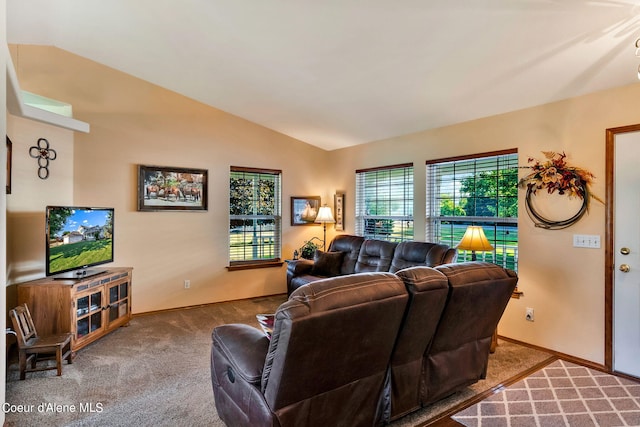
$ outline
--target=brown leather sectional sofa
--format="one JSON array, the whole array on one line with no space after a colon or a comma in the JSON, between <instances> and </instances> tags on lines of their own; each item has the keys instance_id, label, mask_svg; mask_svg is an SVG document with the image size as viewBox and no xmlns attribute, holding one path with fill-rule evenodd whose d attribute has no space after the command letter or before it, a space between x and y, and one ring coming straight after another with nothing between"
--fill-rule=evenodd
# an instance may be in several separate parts
<instances>
[{"instance_id":1,"label":"brown leather sectional sofa","mask_svg":"<svg viewBox=\"0 0 640 427\"><path fill-rule=\"evenodd\" d=\"M517 274L496 265L482 262L469 262L435 267L412 267L393 273L360 273L320 280L299 288L277 309L271 341L257 328L242 324L230 324L215 328L212 334L211 373L215 403L220 418L229 426L374 426L388 423L474 383L485 376L492 335L517 283Z\"/></svg>"},{"instance_id":2,"label":"brown leather sectional sofa","mask_svg":"<svg viewBox=\"0 0 640 427\"><path fill-rule=\"evenodd\" d=\"M296 289L308 283L324 278L366 272L389 272L394 273L401 269L414 266L424 266L433 267L443 264L454 262L457 256L457 251L446 245L424 242L410 241L397 243L351 235L337 235L330 244L327 252L317 251L313 261L304 259L288 261L287 276L287 291L289 295Z\"/></svg>"}]
</instances>

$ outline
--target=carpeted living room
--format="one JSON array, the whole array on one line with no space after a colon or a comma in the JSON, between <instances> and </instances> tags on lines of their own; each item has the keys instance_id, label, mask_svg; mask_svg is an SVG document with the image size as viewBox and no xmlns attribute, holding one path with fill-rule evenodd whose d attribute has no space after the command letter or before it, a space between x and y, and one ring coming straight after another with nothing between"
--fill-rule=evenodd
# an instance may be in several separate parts
<instances>
[{"instance_id":1,"label":"carpeted living room","mask_svg":"<svg viewBox=\"0 0 640 427\"><path fill-rule=\"evenodd\" d=\"M157 4L146 0L102 2L5 0L0 5L3 76L1 127L7 139L0 161L8 167L0 179L7 192L0 200L0 276L5 284L3 423L9 425L244 425L273 415L281 425L313 425L333 413L363 425L386 423L399 426L560 425L640 425L640 348L639 279L640 263L635 218L640 99L638 43L640 20L635 1L583 2L422 2L414 0L328 3L193 1ZM26 302L39 334L69 334L71 361L54 370L22 373L10 310ZM458 286L510 276L518 275L503 305L477 290L448 325L443 320ZM437 281L450 297L415 308L418 295ZM309 390L328 386L341 380L338 394L319 393L307 403L293 383L305 380ZM471 369L475 373L465 380L436 396L439 386ZM63 263L73 247L100 257ZM441 245L455 254L455 259L427 254L426 245ZM482 229L488 243L466 246L464 236ZM264 319L278 311L274 336L264 334ZM423 350L401 356L425 330ZM407 282L405 277L416 265L421 274L438 276ZM358 279L386 282L357 293ZM292 377L292 356L307 370ZM327 300L339 308L335 318L325 313ZM450 336L467 342L449 350ZM347 251L346 245L363 238L368 242ZM429 312L441 303L442 317ZM414 401L398 411L401 399Z\"/></svg>"},{"instance_id":2,"label":"carpeted living room","mask_svg":"<svg viewBox=\"0 0 640 427\"><path fill-rule=\"evenodd\" d=\"M20 381L15 354L9 361L6 388L11 400L25 406L23 410L6 412L5 426L37 425L42 426L88 426L157 425L224 426L216 411L211 390L210 365L211 327L237 322L257 327L256 313L273 312L286 298L284 294L135 316L131 323L84 349L71 365L65 365L63 375L55 378L55 370L31 373L27 381ZM533 384L526 400L521 394L513 396L510 425L504 421L510 410L478 410L476 405L488 405L510 388L545 376L543 369L557 365L557 356L539 349L500 339L495 352L490 356L486 378L440 401L392 422L391 426L410 426L543 425L604 425L639 425L640 383L586 368L569 384L558 383L559 391L551 391L549 384ZM559 405L577 404L590 406L564 411L555 406L547 416L542 412L555 402ZM38 407L55 402L58 407ZM509 407L508 400L499 404ZM538 424L529 419L537 417ZM81 411L80 404L88 405Z\"/></svg>"},{"instance_id":3,"label":"carpeted living room","mask_svg":"<svg viewBox=\"0 0 640 427\"><path fill-rule=\"evenodd\" d=\"M74 425L224 425L217 415L211 390L210 366L211 328L225 323L242 322L257 327L255 313L272 312L286 299L284 295L217 304L133 317L130 326L122 328L84 349L71 365L64 365L62 377L56 378L54 370L30 374L27 381L18 380L17 363L11 364L7 374L7 392L12 401L36 408L28 412L9 412L6 419L9 426L35 425L43 426ZM487 379L452 397L392 423L398 426L422 425L459 404L549 359L549 353L506 342L501 342L491 359ZM76 412L61 410L38 411L38 405L44 402L54 402L61 405L76 403ZM93 403L93 412L80 412L79 402Z\"/></svg>"}]
</instances>

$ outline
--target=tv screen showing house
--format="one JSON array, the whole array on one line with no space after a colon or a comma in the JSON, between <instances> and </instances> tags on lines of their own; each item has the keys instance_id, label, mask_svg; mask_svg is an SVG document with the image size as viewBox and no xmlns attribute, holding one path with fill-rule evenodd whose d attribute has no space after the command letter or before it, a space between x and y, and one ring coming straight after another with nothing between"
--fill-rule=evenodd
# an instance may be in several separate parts
<instances>
[{"instance_id":1,"label":"tv screen showing house","mask_svg":"<svg viewBox=\"0 0 640 427\"><path fill-rule=\"evenodd\" d=\"M114 208L97 208L62 206L48 206L46 217L47 238L46 270L47 276L85 268L113 261L113 240Z\"/></svg>"}]
</instances>

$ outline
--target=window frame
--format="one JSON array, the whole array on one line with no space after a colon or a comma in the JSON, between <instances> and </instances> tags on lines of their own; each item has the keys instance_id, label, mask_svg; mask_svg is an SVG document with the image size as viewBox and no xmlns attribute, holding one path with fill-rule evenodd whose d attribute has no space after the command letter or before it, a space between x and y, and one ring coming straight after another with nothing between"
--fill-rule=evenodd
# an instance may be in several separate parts
<instances>
[{"instance_id":1,"label":"window frame","mask_svg":"<svg viewBox=\"0 0 640 427\"><path fill-rule=\"evenodd\" d=\"M414 202L414 182L415 170L413 162L356 170L356 188L355 234L361 236L394 242L408 241L415 239ZM382 172L409 169L410 173L405 170L404 179L399 184L403 187L400 201L403 212L399 215L366 214L367 204L372 201L367 198L367 193L371 188L366 186L365 180L372 174ZM394 229L397 222L401 222L399 236L392 231L387 233L388 224L381 221L392 221ZM374 233L367 232L366 220L375 220ZM386 202L392 203L391 194L387 194ZM382 198L374 199L374 203L386 201ZM377 180L374 188L377 189L381 187ZM407 222L406 230L402 223ZM392 183L388 185L398 185Z\"/></svg>"},{"instance_id":2,"label":"window frame","mask_svg":"<svg viewBox=\"0 0 640 427\"><path fill-rule=\"evenodd\" d=\"M428 241L445 244L455 247L459 240L454 241L454 234L460 234L460 230L453 232L454 223L460 226L467 225L481 225L485 229L485 233L494 248L493 252L482 252L477 254L479 260L485 260L517 271L518 263L518 212L517 208L518 156L518 149L514 149L486 152L426 161L426 184L425 235ZM457 203L455 193L452 198L453 215L440 215L441 204L443 192L434 189L437 172L432 168L440 166L455 164L467 168L465 164L473 161L475 168L478 161L488 160L494 157L497 165L492 171L499 170L513 170L515 196L516 216L500 216L500 194L495 193L496 207L496 216L477 216L455 215ZM451 226L450 239L443 239L443 223ZM465 251L464 256L458 256L458 262L469 261L470 254ZM447 181L455 187L456 183L460 183L463 178L457 178L454 171L454 179ZM506 167L502 168L498 166L500 161L506 161ZM515 241L509 234L515 231ZM505 175L496 175L497 179ZM474 169L474 173L479 173Z\"/></svg>"},{"instance_id":3,"label":"window frame","mask_svg":"<svg viewBox=\"0 0 640 427\"><path fill-rule=\"evenodd\" d=\"M228 249L228 264L227 268L229 271L251 269L255 268L276 267L283 265L281 257L282 245L282 170L249 167L231 166L229 172L229 194ZM253 180L263 175L273 177L275 177L274 188L274 199L273 214L265 215L256 213L256 209L253 204L253 214L231 214L231 181L235 175L239 173L253 175ZM273 220L273 248L274 256L271 258L253 258L238 260L232 260L233 253L232 244L233 233L231 223L234 220L252 220L256 221L263 220ZM252 233L256 233L257 222L253 224L254 229ZM261 248L265 246L259 243L254 249Z\"/></svg>"}]
</instances>

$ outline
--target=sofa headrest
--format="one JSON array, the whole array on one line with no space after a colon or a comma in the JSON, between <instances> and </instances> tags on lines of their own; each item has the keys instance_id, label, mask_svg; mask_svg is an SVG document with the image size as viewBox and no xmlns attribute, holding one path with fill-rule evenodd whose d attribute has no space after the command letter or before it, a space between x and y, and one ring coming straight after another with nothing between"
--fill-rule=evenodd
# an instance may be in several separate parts
<instances>
[{"instance_id":1,"label":"sofa headrest","mask_svg":"<svg viewBox=\"0 0 640 427\"><path fill-rule=\"evenodd\" d=\"M288 301L282 304L278 310L285 312L292 308L297 314L301 303L304 307L304 312L315 313L362 303L367 303L407 293L398 276L388 273L363 273L318 280L296 289L290 296Z\"/></svg>"},{"instance_id":2,"label":"sofa headrest","mask_svg":"<svg viewBox=\"0 0 640 427\"><path fill-rule=\"evenodd\" d=\"M385 272L390 270L391 263L397 244L398 243L381 240L373 239L366 239L362 244L355 268L355 273L370 272Z\"/></svg>"},{"instance_id":3,"label":"sofa headrest","mask_svg":"<svg viewBox=\"0 0 640 427\"><path fill-rule=\"evenodd\" d=\"M468 262L442 265L434 268L443 273L448 279L450 284L453 286L474 282L488 281L509 278L515 278L517 282L517 275L514 271L503 268L495 264L486 262L474 261L476 262Z\"/></svg>"},{"instance_id":4,"label":"sofa headrest","mask_svg":"<svg viewBox=\"0 0 640 427\"><path fill-rule=\"evenodd\" d=\"M340 274L350 274L354 273L356 263L361 246L364 240L364 237L351 235L337 235L330 244L329 249L330 252L341 252L345 253L340 270Z\"/></svg>"},{"instance_id":5,"label":"sofa headrest","mask_svg":"<svg viewBox=\"0 0 640 427\"><path fill-rule=\"evenodd\" d=\"M443 273L430 267L422 266L416 266L401 270L395 273L403 282L411 294L442 288L448 288L448 279Z\"/></svg>"},{"instance_id":6,"label":"sofa headrest","mask_svg":"<svg viewBox=\"0 0 640 427\"><path fill-rule=\"evenodd\" d=\"M406 268L414 266L426 266L431 267L454 261L455 250L451 254L449 246L442 244L412 241L406 241L398 244L395 250L390 270L389 271L394 272Z\"/></svg>"},{"instance_id":7,"label":"sofa headrest","mask_svg":"<svg viewBox=\"0 0 640 427\"><path fill-rule=\"evenodd\" d=\"M329 251L338 252L349 252L354 251L359 252L361 246L363 241L364 241L364 237L360 236L350 235L337 235L332 241L329 247Z\"/></svg>"}]
</instances>

